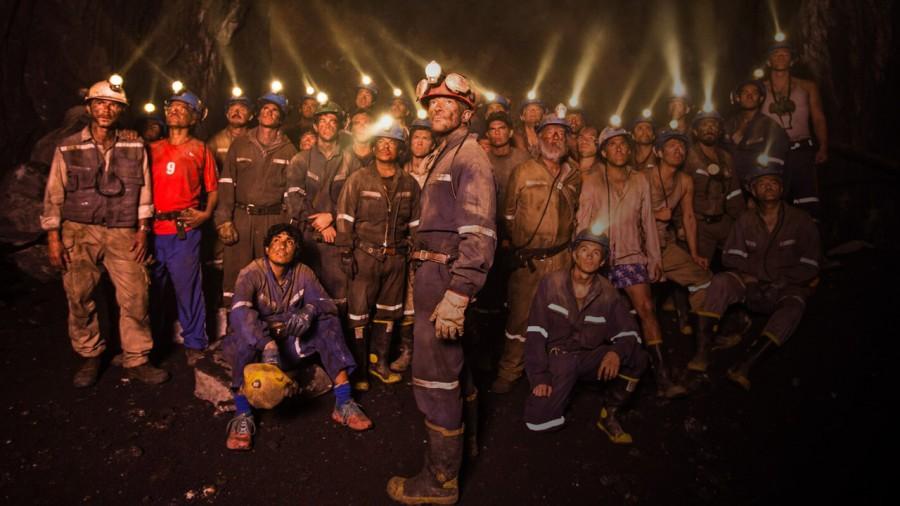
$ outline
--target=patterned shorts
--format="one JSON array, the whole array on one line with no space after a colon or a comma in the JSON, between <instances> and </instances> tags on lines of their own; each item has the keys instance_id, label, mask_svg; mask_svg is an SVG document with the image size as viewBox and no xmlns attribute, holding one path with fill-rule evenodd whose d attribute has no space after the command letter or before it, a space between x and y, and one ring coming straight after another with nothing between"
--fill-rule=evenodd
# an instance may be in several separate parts
<instances>
[{"instance_id":1,"label":"patterned shorts","mask_svg":"<svg viewBox=\"0 0 900 506\"><path fill-rule=\"evenodd\" d=\"M645 264L623 264L611 267L609 273L609 281L617 288L622 289L639 284L650 284L650 278Z\"/></svg>"}]
</instances>

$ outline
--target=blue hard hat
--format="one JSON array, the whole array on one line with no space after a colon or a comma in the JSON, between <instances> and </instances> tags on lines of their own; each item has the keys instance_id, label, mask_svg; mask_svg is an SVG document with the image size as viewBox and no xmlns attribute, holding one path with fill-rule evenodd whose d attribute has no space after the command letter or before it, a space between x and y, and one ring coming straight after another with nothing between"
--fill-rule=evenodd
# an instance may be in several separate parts
<instances>
[{"instance_id":1,"label":"blue hard hat","mask_svg":"<svg viewBox=\"0 0 900 506\"><path fill-rule=\"evenodd\" d=\"M371 138L373 142L378 138L388 138L396 140L402 143L407 142L406 130L398 123L394 121L385 127L374 131Z\"/></svg>"},{"instance_id":2,"label":"blue hard hat","mask_svg":"<svg viewBox=\"0 0 900 506\"><path fill-rule=\"evenodd\" d=\"M646 123L650 124L655 131L656 127L654 121L652 117L646 117L642 115L638 115L638 116L634 118L631 122L629 126L629 131L633 131L638 124L642 123Z\"/></svg>"},{"instance_id":3,"label":"blue hard hat","mask_svg":"<svg viewBox=\"0 0 900 506\"><path fill-rule=\"evenodd\" d=\"M202 115L204 110L204 106L202 100L194 93L188 90L184 90L179 93L175 94L165 101L165 106L168 107L173 102L178 101L187 105L196 113Z\"/></svg>"},{"instance_id":4,"label":"blue hard hat","mask_svg":"<svg viewBox=\"0 0 900 506\"><path fill-rule=\"evenodd\" d=\"M710 118L717 120L720 124L724 123L724 120L720 113L714 110L712 111L701 111L696 114L692 121L692 126L697 125L701 120Z\"/></svg>"},{"instance_id":5,"label":"blue hard hat","mask_svg":"<svg viewBox=\"0 0 900 506\"><path fill-rule=\"evenodd\" d=\"M245 95L238 96L236 97L232 95L226 103L226 110L232 105L238 103L245 105L248 109L252 109L253 104L251 99Z\"/></svg>"},{"instance_id":6,"label":"blue hard hat","mask_svg":"<svg viewBox=\"0 0 900 506\"><path fill-rule=\"evenodd\" d=\"M410 133L416 130L425 130L432 131L432 126L430 121L426 119L415 119L411 124L409 128Z\"/></svg>"},{"instance_id":7,"label":"blue hard hat","mask_svg":"<svg viewBox=\"0 0 900 506\"><path fill-rule=\"evenodd\" d=\"M538 133L548 126L553 125L557 125L563 127L567 133L571 133L572 129L571 125L565 118L561 118L555 113L549 113L544 115L542 119L538 125L534 130Z\"/></svg>"},{"instance_id":8,"label":"blue hard hat","mask_svg":"<svg viewBox=\"0 0 900 506\"><path fill-rule=\"evenodd\" d=\"M779 49L786 49L790 51L793 56L795 53L793 46L789 42L785 40L786 41L775 42L769 46L767 53L770 54L775 51Z\"/></svg>"},{"instance_id":9,"label":"blue hard hat","mask_svg":"<svg viewBox=\"0 0 900 506\"><path fill-rule=\"evenodd\" d=\"M686 135L676 130L666 128L658 132L655 141L654 147L658 150L662 150L664 146L668 141L673 139L681 141L686 147L690 143Z\"/></svg>"},{"instance_id":10,"label":"blue hard hat","mask_svg":"<svg viewBox=\"0 0 900 506\"><path fill-rule=\"evenodd\" d=\"M287 98L283 94L272 92L268 92L257 99L258 106L261 107L267 103L271 103L279 107L283 115L288 114L288 108L289 106Z\"/></svg>"},{"instance_id":11,"label":"blue hard hat","mask_svg":"<svg viewBox=\"0 0 900 506\"><path fill-rule=\"evenodd\" d=\"M744 184L749 187L754 180L760 177L770 175L779 177L783 177L785 160L776 156L770 156L767 154L762 154L756 159L754 164L745 176Z\"/></svg>"},{"instance_id":12,"label":"blue hard hat","mask_svg":"<svg viewBox=\"0 0 900 506\"><path fill-rule=\"evenodd\" d=\"M598 138L598 145L601 150L607 142L614 137L623 136L630 139L629 132L622 128L610 127L605 127L601 132Z\"/></svg>"},{"instance_id":13,"label":"blue hard hat","mask_svg":"<svg viewBox=\"0 0 900 506\"><path fill-rule=\"evenodd\" d=\"M499 104L504 107L508 111L511 105L508 99L500 94L496 94L494 99L486 102L486 105L491 104Z\"/></svg>"},{"instance_id":14,"label":"blue hard hat","mask_svg":"<svg viewBox=\"0 0 900 506\"><path fill-rule=\"evenodd\" d=\"M527 99L521 103L520 108L520 112L524 111L525 108L529 105L539 105L542 109L546 110L546 105L540 99L534 98L536 99Z\"/></svg>"}]
</instances>

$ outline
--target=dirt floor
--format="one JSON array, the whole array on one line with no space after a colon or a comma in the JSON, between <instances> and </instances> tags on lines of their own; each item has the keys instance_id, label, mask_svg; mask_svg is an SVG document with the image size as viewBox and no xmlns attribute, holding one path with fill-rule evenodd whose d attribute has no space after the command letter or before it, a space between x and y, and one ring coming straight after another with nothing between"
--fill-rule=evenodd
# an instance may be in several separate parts
<instances>
[{"instance_id":1,"label":"dirt floor","mask_svg":"<svg viewBox=\"0 0 900 506\"><path fill-rule=\"evenodd\" d=\"M653 380L647 377L623 422L637 441L631 447L614 447L594 425L601 391L590 384L578 389L563 431L550 434L531 434L522 423L522 407L529 388L520 380L513 392L502 397L488 392L490 373L478 373L482 413L480 457L465 464L461 482L461 504L830 504L877 504L886 502L891 447L889 378L896 355L897 334L889 323L896 299L884 291L897 286L897 263L888 253L868 251L844 259L844 267L827 273L795 338L755 371L753 390L746 394L724 379L723 372L740 354L741 348L717 354L710 374L696 381L692 397L664 403L655 398ZM0 396L0 504L261 504L362 505L389 504L383 488L391 474L416 472L421 464L425 432L408 382L390 387L377 385L360 399L376 428L359 434L335 425L329 418L333 400L330 394L305 403L293 402L257 416L259 430L252 453L231 453L224 446L227 415L215 417L211 406L193 397L193 377L179 348L171 349L160 361L174 376L166 385L151 387L122 379L121 370L108 366L96 388L76 390L69 384L76 360L66 337L66 306L61 284L33 285L10 273L2 274L0 354L3 363ZM673 365L685 364L693 344L681 336L668 339ZM668 335L674 335L671 314L663 315Z\"/></svg>"}]
</instances>

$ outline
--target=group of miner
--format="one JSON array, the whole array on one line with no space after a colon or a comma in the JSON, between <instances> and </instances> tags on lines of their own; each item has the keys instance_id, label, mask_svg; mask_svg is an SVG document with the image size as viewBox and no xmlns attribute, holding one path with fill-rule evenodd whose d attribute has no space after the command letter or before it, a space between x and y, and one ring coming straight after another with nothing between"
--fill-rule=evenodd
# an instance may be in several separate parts
<instances>
[{"instance_id":1,"label":"group of miner","mask_svg":"<svg viewBox=\"0 0 900 506\"><path fill-rule=\"evenodd\" d=\"M731 94L736 113L727 120L710 107L696 112L686 94L674 95L666 102L671 122L661 127L646 110L629 124L592 125L583 110L561 106L551 111L537 98L523 100L514 119L511 101L497 94L480 101L467 78L430 62L415 94L428 116L412 120L413 104L400 95L382 107L377 86L368 78L358 87L352 112L307 88L294 124L287 98L277 88L253 101L236 88L225 108L227 127L205 142L192 135L208 110L197 93L177 85L159 117L148 113L136 130L119 128L128 101L120 75L92 85L84 98L89 124L57 144L46 189L41 224L47 232L49 261L61 270L68 303L68 333L80 361L73 378L74 387L89 387L97 382L107 341L100 333L94 293L104 267L115 288L122 352L116 359L128 378L150 384L166 382L170 373L148 362L153 343L175 324L163 308L173 299L188 366L197 366L212 340L222 339L222 352L231 365L235 415L227 426L227 449L250 450L256 430L254 410L273 408L298 388L286 373L311 359L319 362L333 384L335 422L358 432L374 426L355 399L375 381L394 385L410 369L414 398L424 416L428 440L424 466L417 476L390 478L386 492L400 503L456 503L461 460L477 455L477 395L469 346L495 347L499 358L491 392L506 394L524 374L530 385L523 418L531 431L559 430L578 381L605 382L597 425L615 445L633 442L618 418L649 366L659 397L686 396L685 376L706 373L714 349L738 346L752 321L746 311L767 316L761 332L749 341L745 357L727 370L727 379L749 390L751 368L792 336L816 286L823 257L819 240L816 166L828 159L825 121L816 84L792 75L793 49L783 40L769 48L767 76L741 83ZM656 306L663 299L675 307L679 333L695 336L694 355L678 378L670 367ZM220 269L215 329L207 329L204 265ZM504 334L488 330L496 318L505 318Z\"/></svg>"}]
</instances>

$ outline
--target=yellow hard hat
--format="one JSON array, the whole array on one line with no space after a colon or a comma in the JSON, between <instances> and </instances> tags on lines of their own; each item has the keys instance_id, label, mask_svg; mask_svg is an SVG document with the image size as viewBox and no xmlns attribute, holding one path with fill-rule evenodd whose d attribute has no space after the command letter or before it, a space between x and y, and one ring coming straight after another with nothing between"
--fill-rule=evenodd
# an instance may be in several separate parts
<instances>
[{"instance_id":1,"label":"yellow hard hat","mask_svg":"<svg viewBox=\"0 0 900 506\"><path fill-rule=\"evenodd\" d=\"M245 366L243 373L244 382L241 390L253 407L264 409L270 409L276 406L286 397L296 392L298 385L279 368L272 364L255 363Z\"/></svg>"}]
</instances>

